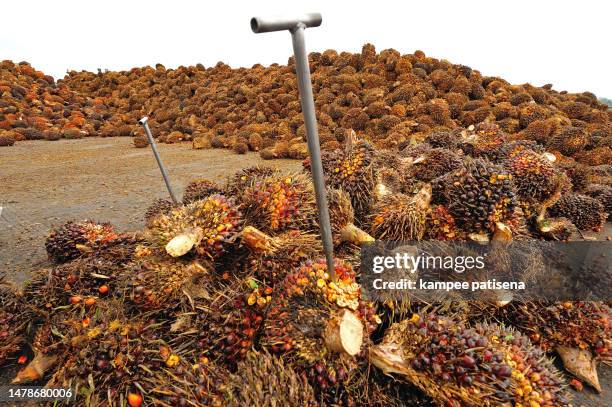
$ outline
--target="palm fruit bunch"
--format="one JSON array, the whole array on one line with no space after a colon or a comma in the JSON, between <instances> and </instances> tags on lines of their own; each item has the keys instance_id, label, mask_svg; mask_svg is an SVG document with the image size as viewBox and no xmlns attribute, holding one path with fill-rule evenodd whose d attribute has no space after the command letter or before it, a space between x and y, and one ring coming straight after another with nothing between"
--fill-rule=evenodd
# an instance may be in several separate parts
<instances>
[{"instance_id":1,"label":"palm fruit bunch","mask_svg":"<svg viewBox=\"0 0 612 407\"><path fill-rule=\"evenodd\" d=\"M298 266L308 259L320 255L321 245L317 236L313 234L296 230L292 230L273 236L268 235L251 226L246 226L241 233L241 242L250 249L251 253L248 260L248 267L255 277L268 285L273 286L279 281L283 280L288 271Z\"/></svg>"},{"instance_id":2,"label":"palm fruit bunch","mask_svg":"<svg viewBox=\"0 0 612 407\"><path fill-rule=\"evenodd\" d=\"M250 187L258 180L270 177L278 173L278 170L265 166L251 166L238 171L230 177L225 186L225 193L229 196L241 197L245 190Z\"/></svg>"},{"instance_id":3,"label":"palm fruit bunch","mask_svg":"<svg viewBox=\"0 0 612 407\"><path fill-rule=\"evenodd\" d=\"M430 313L420 313L393 325L387 330L381 343L371 348L369 352L369 360L384 372L398 376L413 384L435 400L441 406L479 405L488 406L504 405L531 406L569 406L559 373L539 349L534 347L528 338L513 330L497 325L480 324L470 328L462 319Z\"/></svg>"},{"instance_id":4,"label":"palm fruit bunch","mask_svg":"<svg viewBox=\"0 0 612 407\"><path fill-rule=\"evenodd\" d=\"M8 286L4 285L4 281L0 278L0 366L4 365L8 360L11 357L19 351L25 343L27 338L26 334L30 320L23 297Z\"/></svg>"},{"instance_id":5,"label":"palm fruit bunch","mask_svg":"<svg viewBox=\"0 0 612 407\"><path fill-rule=\"evenodd\" d=\"M122 236L103 246L85 256L63 264L57 265L49 269L41 269L34 272L30 280L25 284L24 295L31 310L39 317L46 318L68 304L74 304L82 302L94 302L99 298L108 298L120 295L118 288L120 278L124 273L124 269L128 263L132 261L142 242L140 237Z\"/></svg>"},{"instance_id":6,"label":"palm fruit bunch","mask_svg":"<svg viewBox=\"0 0 612 407\"><path fill-rule=\"evenodd\" d=\"M186 205L195 201L204 199L211 195L218 194L222 193L222 188L216 183L206 179L198 179L190 182L186 187L183 196L182 203Z\"/></svg>"},{"instance_id":7,"label":"palm fruit bunch","mask_svg":"<svg viewBox=\"0 0 612 407\"><path fill-rule=\"evenodd\" d=\"M429 239L438 241L455 240L462 238L462 234L458 229L454 217L449 212L445 205L435 205L428 214L425 236Z\"/></svg>"},{"instance_id":8,"label":"palm fruit bunch","mask_svg":"<svg viewBox=\"0 0 612 407\"><path fill-rule=\"evenodd\" d=\"M459 168L461 164L461 158L453 151L443 148L435 148L425 152L420 157L415 157L409 171L412 176L422 181L428 182L443 175Z\"/></svg>"},{"instance_id":9,"label":"palm fruit bunch","mask_svg":"<svg viewBox=\"0 0 612 407\"><path fill-rule=\"evenodd\" d=\"M506 162L506 166L513 176L514 183L518 194L522 199L534 199L537 201L543 201L559 190L564 180L563 173L556 168L549 159L529 149L527 149L512 155Z\"/></svg>"},{"instance_id":10,"label":"palm fruit bunch","mask_svg":"<svg viewBox=\"0 0 612 407\"><path fill-rule=\"evenodd\" d=\"M355 281L355 275L350 265L339 260L335 262L336 281L331 281L325 261L321 259L315 262L308 261L295 271L287 275L284 281L275 288L275 295L268 311L260 344L265 349L276 355L282 355L285 360L300 373L304 373L315 390L318 399L331 404L346 402L350 398L349 385L360 372L356 356L362 352L362 344L381 322L372 304L361 299L361 288Z\"/></svg>"},{"instance_id":11,"label":"palm fruit bunch","mask_svg":"<svg viewBox=\"0 0 612 407\"><path fill-rule=\"evenodd\" d=\"M583 128L569 126L560 131L548 140L546 147L548 151L557 151L566 156L571 156L583 150L588 141L587 135Z\"/></svg>"},{"instance_id":12,"label":"palm fruit bunch","mask_svg":"<svg viewBox=\"0 0 612 407\"><path fill-rule=\"evenodd\" d=\"M70 221L52 230L46 240L45 244L46 250L50 259L57 263L62 263L77 258L85 251L91 250L94 246L107 243L119 237L114 228L110 223L100 223L89 220L77 222Z\"/></svg>"},{"instance_id":13,"label":"palm fruit bunch","mask_svg":"<svg viewBox=\"0 0 612 407\"><path fill-rule=\"evenodd\" d=\"M125 299L140 311L154 311L161 310L165 312L179 305L181 301L188 296L192 298L197 296L205 288L203 283L210 275L212 266L204 262L193 260L170 259L166 257L161 258L157 256L143 256L128 264L121 275L119 284L124 291Z\"/></svg>"},{"instance_id":14,"label":"palm fruit bunch","mask_svg":"<svg viewBox=\"0 0 612 407\"><path fill-rule=\"evenodd\" d=\"M173 209L174 209L178 206L169 200L160 198L155 200L147 209L145 213L145 222L148 224L156 217L161 214L165 215L169 215Z\"/></svg>"},{"instance_id":15,"label":"palm fruit bunch","mask_svg":"<svg viewBox=\"0 0 612 407\"><path fill-rule=\"evenodd\" d=\"M591 184L585 189L584 194L600 201L604 207L604 210L608 213L608 220L612 214L612 186L608 185L595 184Z\"/></svg>"},{"instance_id":16,"label":"palm fruit bunch","mask_svg":"<svg viewBox=\"0 0 612 407\"><path fill-rule=\"evenodd\" d=\"M560 355L566 369L579 378L590 384L597 390L601 391L596 368L596 361L602 361L609 364L612 360L612 339L610 335L610 319L612 315L612 310L605 302L577 301L553 302L536 301L532 302L512 302L508 305L495 311L496 317L513 325L526 334L536 344L545 351L550 352L554 350Z\"/></svg>"},{"instance_id":17,"label":"palm fruit bunch","mask_svg":"<svg viewBox=\"0 0 612 407\"><path fill-rule=\"evenodd\" d=\"M425 234L429 209L429 205L431 201L432 191L431 185L425 184L417 194L412 197L401 193L386 196L379 200L374 204L370 215L371 231L372 235L377 239L382 239L394 241L409 241L420 240Z\"/></svg>"},{"instance_id":18,"label":"palm fruit bunch","mask_svg":"<svg viewBox=\"0 0 612 407\"><path fill-rule=\"evenodd\" d=\"M509 141L507 135L500 129L498 125L491 123L481 123L474 128L469 128L461 147L465 152L473 157L484 157L496 163L502 156L504 151L504 147Z\"/></svg>"},{"instance_id":19,"label":"palm fruit bunch","mask_svg":"<svg viewBox=\"0 0 612 407\"><path fill-rule=\"evenodd\" d=\"M214 361L235 371L237 363L245 357L247 353L255 347L259 337L266 311L271 300L272 288L261 283L252 278L240 279L228 276L228 280L211 289L209 298L193 298L193 306L176 315L176 323L179 327L174 329L180 335L174 335L175 340L170 343L177 348L196 345L197 357Z\"/></svg>"},{"instance_id":20,"label":"palm fruit bunch","mask_svg":"<svg viewBox=\"0 0 612 407\"><path fill-rule=\"evenodd\" d=\"M444 181L444 194L449 212L455 219L457 226L464 231L479 233L493 231L496 222L507 223L513 219L516 202L515 188L512 174L500 166L481 158L476 159L466 158L461 168L449 174Z\"/></svg>"},{"instance_id":21,"label":"palm fruit bunch","mask_svg":"<svg viewBox=\"0 0 612 407\"><path fill-rule=\"evenodd\" d=\"M327 196L334 245L337 246L342 242L349 242L356 245L360 245L375 240L368 233L354 225L355 217L349 194L342 190L334 189L328 189Z\"/></svg>"},{"instance_id":22,"label":"palm fruit bunch","mask_svg":"<svg viewBox=\"0 0 612 407\"><path fill-rule=\"evenodd\" d=\"M500 158L505 160L510 159L519 154L527 150L530 150L538 154L545 154L545 150L541 145L534 141L530 140L514 140L508 142L503 146L500 154Z\"/></svg>"},{"instance_id":23,"label":"palm fruit bunch","mask_svg":"<svg viewBox=\"0 0 612 407\"><path fill-rule=\"evenodd\" d=\"M249 352L244 360L238 364L237 372L230 377L228 388L228 405L238 407L250 405L266 407L287 406L298 406L315 407L320 406L316 399L314 390L304 377L298 374L281 359L273 356L266 352Z\"/></svg>"},{"instance_id":24,"label":"palm fruit bunch","mask_svg":"<svg viewBox=\"0 0 612 407\"><path fill-rule=\"evenodd\" d=\"M152 243L159 248L165 248L165 251L173 257L179 257L185 255L193 249L199 255L214 259L219 258L234 241L240 232L242 225L242 214L239 209L234 203L233 199L217 194L181 207L176 208L167 215L162 214L151 220L147 228L147 234Z\"/></svg>"},{"instance_id":25,"label":"palm fruit bunch","mask_svg":"<svg viewBox=\"0 0 612 407\"><path fill-rule=\"evenodd\" d=\"M323 168L326 178L326 184L332 188L344 190L349 194L355 212L358 219L362 219L369 209L375 185L375 177L374 168L372 164L375 157L376 152L370 144L364 141L350 143L344 151L339 149L332 152L323 152L322 157Z\"/></svg>"},{"instance_id":26,"label":"palm fruit bunch","mask_svg":"<svg viewBox=\"0 0 612 407\"><path fill-rule=\"evenodd\" d=\"M72 387L76 395L74 402L80 405L101 405L105 403L112 405L140 405L145 396L139 383L144 383L165 366L172 367L178 364L180 357L167 349L156 331L157 325L149 322L134 319L112 318L98 313L79 321L67 320L60 328L64 334L55 354L58 358L57 369L46 384L50 387Z\"/></svg>"},{"instance_id":27,"label":"palm fruit bunch","mask_svg":"<svg viewBox=\"0 0 612 407\"><path fill-rule=\"evenodd\" d=\"M549 213L555 217L564 217L568 219L580 230L601 230L607 218L603 204L597 199L585 195L577 194L565 194L549 208Z\"/></svg>"},{"instance_id":28,"label":"palm fruit bunch","mask_svg":"<svg viewBox=\"0 0 612 407\"><path fill-rule=\"evenodd\" d=\"M316 222L316 203L312 184L305 174L289 174L267 177L257 181L244 192L242 200L245 216L249 223L265 232L276 232L293 229L311 230L315 228Z\"/></svg>"}]
</instances>

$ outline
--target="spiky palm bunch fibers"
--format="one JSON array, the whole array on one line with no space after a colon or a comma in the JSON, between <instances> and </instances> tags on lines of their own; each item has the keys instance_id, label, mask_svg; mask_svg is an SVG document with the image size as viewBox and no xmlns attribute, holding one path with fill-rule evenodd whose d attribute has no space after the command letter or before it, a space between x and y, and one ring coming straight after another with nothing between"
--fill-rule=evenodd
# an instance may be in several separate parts
<instances>
[{"instance_id":1,"label":"spiky palm bunch fibers","mask_svg":"<svg viewBox=\"0 0 612 407\"><path fill-rule=\"evenodd\" d=\"M233 199L229 199L222 195L212 195L203 200L196 201L188 205L174 209L170 214L158 216L150 222L147 229L148 235L154 245L165 249L167 253L174 257L179 257L189 252L193 249L197 254L214 259L220 257L225 251L228 245L232 244L240 231L242 224L242 215L238 207L234 204Z\"/></svg>"},{"instance_id":2,"label":"spiky palm bunch fibers","mask_svg":"<svg viewBox=\"0 0 612 407\"><path fill-rule=\"evenodd\" d=\"M238 171L229 178L225 187L225 193L229 196L241 197L245 190L253 185L257 180L270 177L278 173L278 170L265 166L252 166Z\"/></svg>"},{"instance_id":3,"label":"spiky palm bunch fibers","mask_svg":"<svg viewBox=\"0 0 612 407\"><path fill-rule=\"evenodd\" d=\"M14 290L5 284L1 277L0 279L0 366L4 365L10 357L20 350L26 339L26 331L30 319L26 311L26 305L20 295Z\"/></svg>"},{"instance_id":4,"label":"spiky palm bunch fibers","mask_svg":"<svg viewBox=\"0 0 612 407\"><path fill-rule=\"evenodd\" d=\"M607 215L601 202L594 198L585 195L577 194L565 194L556 203L549 208L549 212L552 216L568 218L579 230L600 230L605 222Z\"/></svg>"},{"instance_id":5,"label":"spiky palm bunch fibers","mask_svg":"<svg viewBox=\"0 0 612 407\"><path fill-rule=\"evenodd\" d=\"M268 177L257 181L243 193L243 201L245 218L253 225L265 232L276 232L293 229L309 230L316 227L316 205L313 187L306 174L288 174Z\"/></svg>"},{"instance_id":6,"label":"spiky palm bunch fibers","mask_svg":"<svg viewBox=\"0 0 612 407\"><path fill-rule=\"evenodd\" d=\"M476 159L466 158L461 168L444 178L444 193L448 206L449 213L454 216L457 226L465 231L479 233L492 231L496 222L507 223L512 220L516 203L516 195L512 174L500 166L491 163L485 159Z\"/></svg>"},{"instance_id":7,"label":"spiky palm bunch fibers","mask_svg":"<svg viewBox=\"0 0 612 407\"><path fill-rule=\"evenodd\" d=\"M297 374L291 367L286 365L282 359L273 356L265 352L249 352L244 360L238 364L237 373L231 376L229 384L229 405L239 407L248 405L265 407L288 406L298 406L315 407L319 405L316 400L314 390L302 375Z\"/></svg>"},{"instance_id":8,"label":"spiky palm bunch fibers","mask_svg":"<svg viewBox=\"0 0 612 407\"><path fill-rule=\"evenodd\" d=\"M558 373L550 361L543 357L542 351L534 347L528 338L515 331L501 326L480 324L471 328L462 320L433 313L422 313L390 326L381 344L370 349L370 361L385 372L399 376L417 386L442 406L477 405L495 406L504 404L554 406L569 405Z\"/></svg>"},{"instance_id":9,"label":"spiky palm bunch fibers","mask_svg":"<svg viewBox=\"0 0 612 407\"><path fill-rule=\"evenodd\" d=\"M103 244L119 237L114 228L110 223L100 223L89 220L77 222L70 221L51 231L50 235L46 239L45 246L50 259L58 263L65 262L77 258L85 251L90 249L97 244Z\"/></svg>"}]
</instances>

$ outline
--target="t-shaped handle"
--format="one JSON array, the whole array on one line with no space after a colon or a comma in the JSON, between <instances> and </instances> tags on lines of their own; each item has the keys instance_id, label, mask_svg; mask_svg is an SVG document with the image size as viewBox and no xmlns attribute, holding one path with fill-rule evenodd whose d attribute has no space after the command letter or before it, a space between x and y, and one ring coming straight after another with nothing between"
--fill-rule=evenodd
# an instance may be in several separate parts
<instances>
[{"instance_id":1,"label":"t-shaped handle","mask_svg":"<svg viewBox=\"0 0 612 407\"><path fill-rule=\"evenodd\" d=\"M254 33L261 33L286 30L293 30L300 24L304 26L304 28L321 26L322 21L322 17L320 13L308 13L295 18L275 18L253 17L250 22L251 28Z\"/></svg>"}]
</instances>

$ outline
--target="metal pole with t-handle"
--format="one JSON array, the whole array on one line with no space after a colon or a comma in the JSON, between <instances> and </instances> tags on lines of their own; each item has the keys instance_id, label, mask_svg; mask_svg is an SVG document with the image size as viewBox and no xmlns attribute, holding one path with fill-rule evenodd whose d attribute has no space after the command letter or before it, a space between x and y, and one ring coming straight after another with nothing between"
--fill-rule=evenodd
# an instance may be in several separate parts
<instances>
[{"instance_id":1,"label":"metal pole with t-handle","mask_svg":"<svg viewBox=\"0 0 612 407\"><path fill-rule=\"evenodd\" d=\"M254 33L260 33L289 30L292 36L292 40L300 98L307 136L308 148L318 211L319 225L330 278L335 281L335 270L334 265L332 236L321 157L313 95L308 58L305 45L304 32L307 27L317 27L321 25L322 17L320 13L311 13L295 18L269 18L253 17L250 22L251 28Z\"/></svg>"},{"instance_id":2,"label":"metal pole with t-handle","mask_svg":"<svg viewBox=\"0 0 612 407\"><path fill-rule=\"evenodd\" d=\"M155 157L161 172L171 198L174 204L178 204L179 203L174 193L169 180L167 173L159 155L155 142L148 124L148 117L146 116L139 120L139 124L143 126L146 135L150 144Z\"/></svg>"}]
</instances>

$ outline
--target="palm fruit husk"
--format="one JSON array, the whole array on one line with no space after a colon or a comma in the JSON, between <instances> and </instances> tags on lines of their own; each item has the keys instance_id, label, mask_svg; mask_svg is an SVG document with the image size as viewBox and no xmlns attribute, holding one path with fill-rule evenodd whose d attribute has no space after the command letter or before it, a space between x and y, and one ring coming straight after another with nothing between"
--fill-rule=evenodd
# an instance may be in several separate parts
<instances>
[{"instance_id":1,"label":"palm fruit husk","mask_svg":"<svg viewBox=\"0 0 612 407\"><path fill-rule=\"evenodd\" d=\"M288 271L298 266L308 259L321 255L321 245L316 235L295 230L289 231L275 236L271 236L251 226L246 226L243 230L241 236L241 242L250 249L251 253L248 262L248 268L252 271L256 278L272 286L284 279Z\"/></svg>"},{"instance_id":2,"label":"palm fruit husk","mask_svg":"<svg viewBox=\"0 0 612 407\"><path fill-rule=\"evenodd\" d=\"M375 150L370 144L362 140L357 141L349 136L345 148L322 154L323 169L327 180L327 185L336 189L341 189L345 191L350 195L352 204L357 218L359 220L363 219L369 209L376 180L373 163L375 155Z\"/></svg>"},{"instance_id":3,"label":"palm fruit husk","mask_svg":"<svg viewBox=\"0 0 612 407\"><path fill-rule=\"evenodd\" d=\"M265 232L279 232L293 229L312 230L316 229L317 214L316 209L316 202L312 184L306 174L288 174L263 178L257 181L245 191L242 200L245 217L248 223Z\"/></svg>"},{"instance_id":4,"label":"palm fruit husk","mask_svg":"<svg viewBox=\"0 0 612 407\"><path fill-rule=\"evenodd\" d=\"M393 325L387 330L381 343L371 348L369 354L370 361L387 374L392 374L412 383L434 399L441 406L478 405L528 405L533 404L554 406L569 405L560 376L550 361L544 357L542 351L532 345L528 338L513 330L499 325L478 324L471 328L461 319L429 313L420 313Z\"/></svg>"},{"instance_id":5,"label":"palm fruit husk","mask_svg":"<svg viewBox=\"0 0 612 407\"><path fill-rule=\"evenodd\" d=\"M553 302L535 301L533 302L513 302L508 305L497 310L495 315L501 320L512 324L530 337L532 341L545 351L551 352L555 350L563 356L568 353L575 352L570 349L582 349L596 356L598 360L608 363L612 360L612 341L609 330L609 322L612 312L607 304L601 302L579 301ZM597 371L586 374L590 378L587 382L600 390L597 378ZM577 369L573 370L567 369L578 376L585 376L584 372Z\"/></svg>"},{"instance_id":6,"label":"palm fruit husk","mask_svg":"<svg viewBox=\"0 0 612 407\"><path fill-rule=\"evenodd\" d=\"M327 194L330 218L332 229L332 234L335 246L337 246L342 242L349 242L358 246L364 243L371 242L374 238L354 224L355 218L354 213L349 194L342 190L332 189L328 189Z\"/></svg>"},{"instance_id":7,"label":"palm fruit husk","mask_svg":"<svg viewBox=\"0 0 612 407\"><path fill-rule=\"evenodd\" d=\"M568 218L579 230L591 230L600 231L607 218L607 215L601 202L596 199L585 195L577 194L565 194L553 205L549 209L549 213L555 217L563 217Z\"/></svg>"},{"instance_id":8,"label":"palm fruit husk","mask_svg":"<svg viewBox=\"0 0 612 407\"><path fill-rule=\"evenodd\" d=\"M516 194L511 174L500 166L491 163L485 159L476 159L466 158L461 168L444 178L444 194L448 203L448 210L455 218L457 226L468 233L492 232L496 222L510 223L514 217L514 211L516 203Z\"/></svg>"},{"instance_id":9,"label":"palm fruit husk","mask_svg":"<svg viewBox=\"0 0 612 407\"><path fill-rule=\"evenodd\" d=\"M375 203L370 218L372 235L377 239L382 239L394 241L410 241L419 240L423 237L426 230L426 223L432 191L431 185L425 184L417 194L411 197L404 194L394 194L384 197Z\"/></svg>"},{"instance_id":10,"label":"palm fruit husk","mask_svg":"<svg viewBox=\"0 0 612 407\"><path fill-rule=\"evenodd\" d=\"M283 406L298 406L315 407L319 405L315 397L315 392L304 376L297 373L281 359L273 356L266 352L249 352L244 360L238 364L237 373L232 375L229 380L228 405L237 407L249 405L266 407Z\"/></svg>"},{"instance_id":11,"label":"palm fruit husk","mask_svg":"<svg viewBox=\"0 0 612 407\"><path fill-rule=\"evenodd\" d=\"M282 283L276 287L273 300L269 307L260 344L273 354L280 355L299 373L305 373L314 389L319 400L329 403L345 402L350 395L347 389L355 374L359 374L358 361L363 352L363 344L380 322L372 304L361 299L360 287L355 281L354 273L348 264L337 260L335 266L337 281L330 281L325 261L322 259L315 262L307 262L298 269L288 275Z\"/></svg>"},{"instance_id":12,"label":"palm fruit husk","mask_svg":"<svg viewBox=\"0 0 612 407\"><path fill-rule=\"evenodd\" d=\"M197 200L201 200L206 198L211 195L223 193L222 188L218 184L207 179L196 179L198 180L191 181L186 187L184 192L182 201L185 205L193 202Z\"/></svg>"},{"instance_id":13,"label":"palm fruit husk","mask_svg":"<svg viewBox=\"0 0 612 407\"><path fill-rule=\"evenodd\" d=\"M225 193L229 196L234 196L240 198L246 189L253 186L256 181L273 176L275 174L279 171L269 166L251 166L238 171L229 178L225 187Z\"/></svg>"},{"instance_id":14,"label":"palm fruit husk","mask_svg":"<svg viewBox=\"0 0 612 407\"><path fill-rule=\"evenodd\" d=\"M145 222L148 224L156 217L161 214L165 215L169 215L173 209L178 206L168 199L156 199L147 209L144 216L145 218Z\"/></svg>"},{"instance_id":15,"label":"palm fruit husk","mask_svg":"<svg viewBox=\"0 0 612 407\"><path fill-rule=\"evenodd\" d=\"M163 248L171 257L179 257L193 251L199 255L214 259L219 257L226 251L227 247L232 245L237 237L242 226L242 215L239 209L234 203L233 199L220 195L213 195L203 200L196 201L188 205L174 209L169 215L160 215L153 219L148 226L146 233L149 239L156 247Z\"/></svg>"},{"instance_id":16,"label":"palm fruit husk","mask_svg":"<svg viewBox=\"0 0 612 407\"><path fill-rule=\"evenodd\" d=\"M171 346L181 349L195 349L195 357L199 359L210 360L232 370L236 370L236 364L245 357L247 353L257 345L266 311L271 300L272 288L250 277L244 278L219 276L206 284L206 294L193 297L190 303L183 304L183 308L175 313L171 328L167 333Z\"/></svg>"},{"instance_id":17,"label":"palm fruit husk","mask_svg":"<svg viewBox=\"0 0 612 407\"><path fill-rule=\"evenodd\" d=\"M0 366L6 364L12 356L21 350L27 339L27 335L30 319L24 299L16 290L11 287L0 277Z\"/></svg>"},{"instance_id":18,"label":"palm fruit husk","mask_svg":"<svg viewBox=\"0 0 612 407\"><path fill-rule=\"evenodd\" d=\"M45 245L49 258L57 263L62 263L77 258L84 252L92 249L93 245L103 244L119 237L114 228L110 223L100 223L89 220L77 222L70 221L52 230L46 240Z\"/></svg>"}]
</instances>

